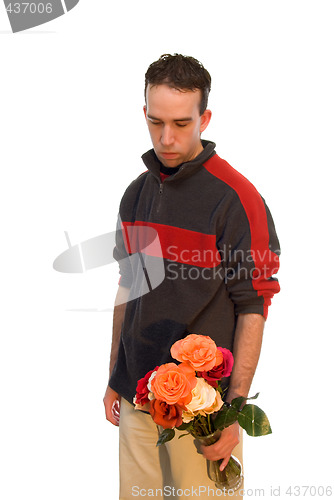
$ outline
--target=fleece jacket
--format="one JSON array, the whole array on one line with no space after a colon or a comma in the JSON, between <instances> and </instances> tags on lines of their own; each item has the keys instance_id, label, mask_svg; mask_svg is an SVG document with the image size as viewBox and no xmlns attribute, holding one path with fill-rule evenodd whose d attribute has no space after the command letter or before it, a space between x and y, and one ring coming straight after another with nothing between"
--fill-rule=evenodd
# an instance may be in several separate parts
<instances>
[{"instance_id":1,"label":"fleece jacket","mask_svg":"<svg viewBox=\"0 0 334 500\"><path fill-rule=\"evenodd\" d=\"M161 164L153 149L141 156L148 169L131 183L125 192L120 203L119 220L114 256L119 263L121 277L120 285L130 288L130 296L126 307L117 360L108 385L131 403L136 392L137 381L156 366L173 361L169 351L172 344L190 333L208 335L220 346L232 350L238 314L254 313L267 316L272 297L280 290L278 281L273 275L278 271L280 248L271 214L263 198L246 178L216 154L214 142L202 141L203 149L195 159L182 164L176 173L161 180L160 173ZM228 377L222 385L228 386Z\"/></svg>"}]
</instances>

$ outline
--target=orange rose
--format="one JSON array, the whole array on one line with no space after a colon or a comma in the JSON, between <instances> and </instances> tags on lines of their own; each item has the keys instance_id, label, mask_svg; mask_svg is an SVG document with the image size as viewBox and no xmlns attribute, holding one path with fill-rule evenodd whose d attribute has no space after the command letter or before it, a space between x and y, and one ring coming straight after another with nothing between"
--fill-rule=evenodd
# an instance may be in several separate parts
<instances>
[{"instance_id":1,"label":"orange rose","mask_svg":"<svg viewBox=\"0 0 334 500\"><path fill-rule=\"evenodd\" d=\"M150 407L149 411L151 415L154 422L158 425L160 425L164 428L171 428L176 427L182 424L182 408L177 405L170 405L163 401L155 399L150 402Z\"/></svg>"},{"instance_id":2,"label":"orange rose","mask_svg":"<svg viewBox=\"0 0 334 500\"><path fill-rule=\"evenodd\" d=\"M151 389L154 394L155 398L165 402L170 405L176 404L184 405L191 401L192 396L191 393L192 389L196 386L196 379L194 370L189 365L182 363L179 366L174 363L168 363L160 366L158 369L155 376L151 382Z\"/></svg>"},{"instance_id":3,"label":"orange rose","mask_svg":"<svg viewBox=\"0 0 334 500\"><path fill-rule=\"evenodd\" d=\"M171 348L171 354L174 359L183 362L188 362L195 371L209 371L220 362L220 354L214 341L208 336L193 334L191 334L186 337L174 343Z\"/></svg>"}]
</instances>

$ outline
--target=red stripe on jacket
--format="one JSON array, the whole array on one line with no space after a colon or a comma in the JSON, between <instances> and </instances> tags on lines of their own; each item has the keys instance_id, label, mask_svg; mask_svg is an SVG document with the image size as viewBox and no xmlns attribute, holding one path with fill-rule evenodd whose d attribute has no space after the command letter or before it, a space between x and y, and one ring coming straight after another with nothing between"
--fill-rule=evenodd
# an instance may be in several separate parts
<instances>
[{"instance_id":1,"label":"red stripe on jacket","mask_svg":"<svg viewBox=\"0 0 334 500\"><path fill-rule=\"evenodd\" d=\"M221 259L216 244L216 235L202 233L173 226L142 221L135 221L134 223L124 222L122 224L125 235L124 240L126 249L129 254L141 252L151 256L160 257L181 263L195 266L212 268L220 265Z\"/></svg>"},{"instance_id":2,"label":"red stripe on jacket","mask_svg":"<svg viewBox=\"0 0 334 500\"><path fill-rule=\"evenodd\" d=\"M203 164L204 168L213 175L221 180L232 188L237 194L246 213L250 227L251 239L251 250L257 274L253 274L252 284L259 296L263 296L264 300L264 316L266 319L268 312L268 307L271 303L272 296L280 290L278 282L269 278L279 270L279 257L269 247L269 234L266 210L264 204L260 195L256 189L245 177L232 167L229 163L222 159L216 154Z\"/></svg>"}]
</instances>

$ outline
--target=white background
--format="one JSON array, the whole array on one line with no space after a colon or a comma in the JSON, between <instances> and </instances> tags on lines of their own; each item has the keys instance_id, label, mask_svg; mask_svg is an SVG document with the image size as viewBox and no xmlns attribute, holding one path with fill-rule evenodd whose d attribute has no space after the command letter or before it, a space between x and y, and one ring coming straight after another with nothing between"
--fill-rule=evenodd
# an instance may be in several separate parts
<instances>
[{"instance_id":1,"label":"white background","mask_svg":"<svg viewBox=\"0 0 334 500\"><path fill-rule=\"evenodd\" d=\"M114 230L120 196L130 181L145 169L139 156L151 147L142 112L144 74L148 65L162 54L178 52L199 58L212 74L213 86L209 103L213 113L212 123L202 137L217 142L217 153L252 181L266 200L273 214L282 249L280 280L282 290L269 311L262 354L251 393L260 392L258 403L269 416L274 434L261 438L245 438L245 464L247 497L255 497L262 488L270 498L272 486L282 499L290 485L326 486L332 484L331 452L332 310L332 238L333 100L333 10L331 1L174 1L81 1L76 8L61 18L26 32L12 34L4 7L0 5L0 51L1 55L0 116L1 311L1 451L2 459L0 492L3 499L116 499L118 486L118 430L105 420L102 400L107 383L112 323L112 306L118 278L116 263L78 275L58 273L51 267L55 258L68 247L64 231L68 232L72 244ZM69 311L75 308L95 311Z\"/></svg>"}]
</instances>

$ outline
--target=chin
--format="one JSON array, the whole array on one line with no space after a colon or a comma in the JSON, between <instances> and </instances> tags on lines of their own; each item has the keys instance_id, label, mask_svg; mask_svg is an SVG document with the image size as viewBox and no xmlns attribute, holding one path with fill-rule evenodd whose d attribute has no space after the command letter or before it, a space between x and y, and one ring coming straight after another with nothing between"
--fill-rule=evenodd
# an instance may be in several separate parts
<instances>
[{"instance_id":1,"label":"chin","mask_svg":"<svg viewBox=\"0 0 334 500\"><path fill-rule=\"evenodd\" d=\"M160 161L164 166L169 167L176 167L182 163L182 160L178 158L179 159L171 160L167 160L164 158L159 158Z\"/></svg>"}]
</instances>

